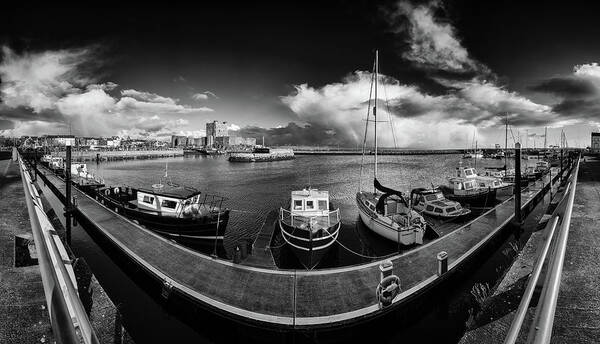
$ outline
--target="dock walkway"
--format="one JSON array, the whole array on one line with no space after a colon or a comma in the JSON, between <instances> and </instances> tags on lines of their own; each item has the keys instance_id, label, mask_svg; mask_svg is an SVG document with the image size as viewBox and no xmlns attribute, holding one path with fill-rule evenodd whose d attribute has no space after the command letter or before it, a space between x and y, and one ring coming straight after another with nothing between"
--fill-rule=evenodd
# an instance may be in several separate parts
<instances>
[{"instance_id":1,"label":"dock walkway","mask_svg":"<svg viewBox=\"0 0 600 344\"><path fill-rule=\"evenodd\" d=\"M586 162L581 161L577 184L561 282L554 322L552 343L597 343L600 337L600 237L598 232L600 221L600 159L586 157Z\"/></svg>"},{"instance_id":2,"label":"dock walkway","mask_svg":"<svg viewBox=\"0 0 600 344\"><path fill-rule=\"evenodd\" d=\"M163 238L116 214L79 190L73 189L73 194L78 197L78 216L88 219L103 235L134 262L160 281L167 282L172 288L172 292L228 316L252 323L284 328L328 327L345 324L380 314L382 310L374 294L380 280L379 261L360 265L314 271L268 269L242 265L200 254ZM395 309L443 281L444 277L457 270L475 253L500 232L503 227L514 218L514 198L510 198L482 216L445 236L408 252L391 257L394 273L401 277L402 291L385 310ZM538 182L522 192L522 207L527 210L542 194L542 189L550 182L547 175L543 182ZM448 252L448 274L441 277L437 275L436 255L441 251ZM54 185L57 192L64 198L65 183L49 171L44 170L48 182Z\"/></svg>"},{"instance_id":3,"label":"dock walkway","mask_svg":"<svg viewBox=\"0 0 600 344\"><path fill-rule=\"evenodd\" d=\"M242 264L250 266L268 268L277 269L270 247L276 224L277 226L278 211L273 211L268 214L265 220L262 227L257 236L252 246L252 254L247 257L242 263Z\"/></svg>"}]
</instances>

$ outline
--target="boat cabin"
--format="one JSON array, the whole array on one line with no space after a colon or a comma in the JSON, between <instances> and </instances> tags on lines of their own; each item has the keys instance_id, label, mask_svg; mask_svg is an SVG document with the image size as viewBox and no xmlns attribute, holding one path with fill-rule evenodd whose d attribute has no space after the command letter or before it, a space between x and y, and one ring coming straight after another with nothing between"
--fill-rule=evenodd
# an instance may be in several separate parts
<instances>
[{"instance_id":1,"label":"boat cabin","mask_svg":"<svg viewBox=\"0 0 600 344\"><path fill-rule=\"evenodd\" d=\"M306 216L315 216L327 214L329 213L329 196L328 191L322 191L314 189L305 189L298 191L292 191L291 196L290 212L294 215L296 214Z\"/></svg>"},{"instance_id":2,"label":"boat cabin","mask_svg":"<svg viewBox=\"0 0 600 344\"><path fill-rule=\"evenodd\" d=\"M503 184L501 180L497 178L493 177L478 177L477 180L478 186L481 188L492 188L492 189L501 187Z\"/></svg>"},{"instance_id":3,"label":"boat cabin","mask_svg":"<svg viewBox=\"0 0 600 344\"><path fill-rule=\"evenodd\" d=\"M201 198L201 192L191 188L181 187L173 187L167 185L159 187L154 187L151 189L126 190L125 192L136 193L136 197L130 201L141 210L157 212L164 216L171 216L190 215L197 214L200 209L200 204L205 202Z\"/></svg>"},{"instance_id":4,"label":"boat cabin","mask_svg":"<svg viewBox=\"0 0 600 344\"><path fill-rule=\"evenodd\" d=\"M49 163L49 167L55 169L63 168L64 164L63 163L63 159L64 158L60 157L53 156L52 158L51 156Z\"/></svg>"},{"instance_id":5,"label":"boat cabin","mask_svg":"<svg viewBox=\"0 0 600 344\"><path fill-rule=\"evenodd\" d=\"M550 168L550 164L546 161L540 161L536 163L536 169L543 172L548 171Z\"/></svg>"},{"instance_id":6,"label":"boat cabin","mask_svg":"<svg viewBox=\"0 0 600 344\"><path fill-rule=\"evenodd\" d=\"M449 179L450 186L451 188L456 191L468 191L477 189L477 185L474 179L454 178Z\"/></svg>"},{"instance_id":7,"label":"boat cabin","mask_svg":"<svg viewBox=\"0 0 600 344\"><path fill-rule=\"evenodd\" d=\"M462 166L462 163L459 163L459 165L456 169L456 173L455 177L460 178L476 178L477 174L474 168L470 167L466 167Z\"/></svg>"},{"instance_id":8,"label":"boat cabin","mask_svg":"<svg viewBox=\"0 0 600 344\"><path fill-rule=\"evenodd\" d=\"M83 163L75 163L71 164L71 174L84 177L88 174L87 165Z\"/></svg>"},{"instance_id":9,"label":"boat cabin","mask_svg":"<svg viewBox=\"0 0 600 344\"><path fill-rule=\"evenodd\" d=\"M441 190L437 189L432 190L424 190L415 192L415 199L412 201L416 208L422 208L425 212L433 215L446 216L453 214L458 210L461 210L461 205L457 202L451 201L445 198Z\"/></svg>"},{"instance_id":10,"label":"boat cabin","mask_svg":"<svg viewBox=\"0 0 600 344\"><path fill-rule=\"evenodd\" d=\"M489 177L499 178L503 178L505 177L505 173L504 170L497 170L488 169L484 170L484 176Z\"/></svg>"}]
</instances>

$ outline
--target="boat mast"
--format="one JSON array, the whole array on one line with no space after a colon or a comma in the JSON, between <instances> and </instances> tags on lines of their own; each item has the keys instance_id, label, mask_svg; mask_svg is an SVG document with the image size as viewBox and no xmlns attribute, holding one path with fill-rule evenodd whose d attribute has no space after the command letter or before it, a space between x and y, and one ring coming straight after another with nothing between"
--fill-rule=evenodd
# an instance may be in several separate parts
<instances>
[{"instance_id":1,"label":"boat mast","mask_svg":"<svg viewBox=\"0 0 600 344\"><path fill-rule=\"evenodd\" d=\"M377 179L377 153L378 149L377 134L377 120L376 113L378 97L378 49L375 52L375 74L374 105L373 111L374 123L374 139L375 143L374 150L374 179ZM376 191L374 188L374 194Z\"/></svg>"},{"instance_id":2,"label":"boat mast","mask_svg":"<svg viewBox=\"0 0 600 344\"><path fill-rule=\"evenodd\" d=\"M508 112L506 112L505 115L505 149L504 153L505 157L505 164L504 171L505 169L505 174L506 176L507 166L507 152L508 152L507 148L507 144L508 126Z\"/></svg>"},{"instance_id":3,"label":"boat mast","mask_svg":"<svg viewBox=\"0 0 600 344\"><path fill-rule=\"evenodd\" d=\"M475 143L474 162L475 160L474 167L476 171L477 168L477 153L478 155L477 150L478 152L477 145L477 139L475 142Z\"/></svg>"}]
</instances>

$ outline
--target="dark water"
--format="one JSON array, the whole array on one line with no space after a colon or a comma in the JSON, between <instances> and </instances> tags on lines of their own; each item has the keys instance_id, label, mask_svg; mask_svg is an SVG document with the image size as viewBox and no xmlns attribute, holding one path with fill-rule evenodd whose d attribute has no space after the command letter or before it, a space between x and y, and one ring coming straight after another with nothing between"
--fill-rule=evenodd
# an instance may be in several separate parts
<instances>
[{"instance_id":1,"label":"dark water","mask_svg":"<svg viewBox=\"0 0 600 344\"><path fill-rule=\"evenodd\" d=\"M108 185L125 184L133 186L147 186L158 182L168 164L168 173L174 182L195 187L204 192L219 194L228 198L226 205L232 210L228 227L223 243L224 249L219 251L230 258L234 248L253 241L261 227L273 225L265 222L269 213L288 205L291 191L311 187L329 191L332 204L340 208L342 224L339 241L342 245L336 245L322 262L319 268L360 263L370 261L369 257L380 257L395 253L398 249L396 244L380 237L368 230L359 219L354 196L359 188L361 156L299 156L294 160L265 163L230 163L223 157L187 156L183 157L154 160L122 161L88 165L89 170L93 170L103 177ZM460 155L436 155L408 156L380 156L378 162L378 179L385 185L407 193L414 188L445 184L459 162L475 166L475 160L463 160ZM297 268L299 264L280 238L276 237L272 246L281 247L274 253L281 268ZM362 190L372 189L373 171L372 156L367 156L364 163ZM478 159L477 167L500 167L504 165L504 160ZM195 247L206 252L212 252L212 247Z\"/></svg>"},{"instance_id":2,"label":"dark water","mask_svg":"<svg viewBox=\"0 0 600 344\"><path fill-rule=\"evenodd\" d=\"M225 239L225 246L228 250L240 240L253 239L269 213L287 203L291 191L306 187L309 183L313 187L329 191L333 202L340 208L344 224L340 240L351 249L369 256L383 255L395 252L396 245L378 237L361 227L354 201L360 174L360 156L300 156L295 160L270 163L240 164L230 163L223 158L193 157L89 164L88 168L98 171L108 184L126 184L142 186L156 182L163 173L167 161L169 174L175 181L196 187L207 192L220 194L229 198L228 205L232 210L228 233ZM463 278L460 283L446 290L441 300L405 324L380 324L376 322L346 331L351 337L320 338L305 334L267 339L248 339L246 331L233 321L224 328L206 326L206 320L216 316L207 312L197 314L197 321L182 321L179 316L164 308L159 300L149 295L140 281L129 275L85 231L74 231L73 244L77 254L85 257L110 297L120 307L126 327L137 343L271 342L284 338L286 342L346 342L350 340L370 341L375 337L386 343L405 341L452 343L460 338L470 309L477 308L469 291L474 283L486 283L493 286L514 257L514 252L507 250L511 241L521 247L529 235L510 236L478 267ZM436 156L380 156L379 177L383 184L408 192L411 188L444 183L460 160L459 155L440 155ZM355 263L365 260L339 248L334 260ZM478 166L503 166L503 160L478 160ZM363 189L368 187L366 180L372 178L372 170L366 168ZM539 218L539 211L529 221Z\"/></svg>"}]
</instances>

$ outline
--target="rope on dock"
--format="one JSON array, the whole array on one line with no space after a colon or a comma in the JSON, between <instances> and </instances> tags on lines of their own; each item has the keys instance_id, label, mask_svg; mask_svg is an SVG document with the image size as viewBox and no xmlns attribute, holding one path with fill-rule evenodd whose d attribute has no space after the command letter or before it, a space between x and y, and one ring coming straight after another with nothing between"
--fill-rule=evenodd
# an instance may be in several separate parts
<instances>
[{"instance_id":1,"label":"rope on dock","mask_svg":"<svg viewBox=\"0 0 600 344\"><path fill-rule=\"evenodd\" d=\"M370 256L364 255L353 250L342 244L338 238L334 240L343 248L351 253L363 258L370 259L379 259L386 258L394 254L389 254L381 256ZM323 229L327 234L331 236L332 235L327 229Z\"/></svg>"}]
</instances>

